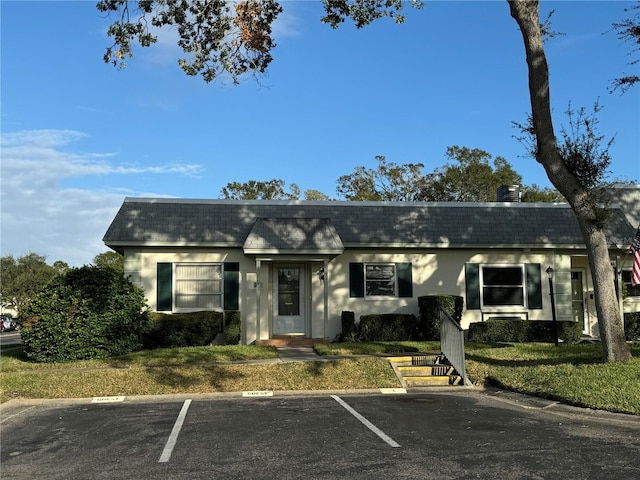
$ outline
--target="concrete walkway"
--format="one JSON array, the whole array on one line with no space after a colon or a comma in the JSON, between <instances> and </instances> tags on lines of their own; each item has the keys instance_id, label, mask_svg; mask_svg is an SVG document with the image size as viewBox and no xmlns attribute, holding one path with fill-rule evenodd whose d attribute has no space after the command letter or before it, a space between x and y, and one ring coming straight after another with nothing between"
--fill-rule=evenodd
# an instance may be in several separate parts
<instances>
[{"instance_id":1,"label":"concrete walkway","mask_svg":"<svg viewBox=\"0 0 640 480\"><path fill-rule=\"evenodd\" d=\"M316 361L327 361L329 358L318 355L312 346L288 346L286 347L277 347L279 357L282 362L293 362Z\"/></svg>"}]
</instances>

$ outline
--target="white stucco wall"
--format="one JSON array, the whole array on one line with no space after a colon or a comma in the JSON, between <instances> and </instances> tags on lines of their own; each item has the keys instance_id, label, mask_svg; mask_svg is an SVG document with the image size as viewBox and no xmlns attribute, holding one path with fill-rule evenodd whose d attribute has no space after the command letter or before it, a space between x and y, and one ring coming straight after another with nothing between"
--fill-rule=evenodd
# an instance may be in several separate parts
<instances>
[{"instance_id":1,"label":"white stucco wall","mask_svg":"<svg viewBox=\"0 0 640 480\"><path fill-rule=\"evenodd\" d=\"M529 320L548 320L552 318L548 281L545 270L548 266L553 266L557 316L558 320L572 320L571 271L576 268L584 270L586 305L590 334L597 336L597 322L594 315L593 299L589 297L592 287L585 255L574 251L556 252L548 250L530 251L515 249L494 248L476 252L459 249L408 249L403 251L377 250L347 251L329 262L325 277L329 290L327 330L324 321L324 284L316 274L324 264L320 261L304 262L307 274L305 281L305 300L308 337L333 339L341 332L341 315L343 311L354 311L357 320L364 314L396 312L418 314L418 297L435 294L450 294L465 297L465 263L492 264L517 264L540 263L543 309L527 311ZM218 250L173 248L163 250L138 248L125 250L125 274L145 290L148 304L152 310L156 310L157 264L161 262L238 262L240 266L240 292L239 305L243 321L241 342L250 343L257 339L268 339L271 334L271 317L273 310L273 297L272 262L262 260L258 274L255 259L244 255L241 249ZM412 264L413 297L386 299L350 298L349 293L349 266L350 262L387 262ZM485 320L492 313L525 311L513 307L501 309L467 310L465 306L461 325L466 329L470 323Z\"/></svg>"}]
</instances>

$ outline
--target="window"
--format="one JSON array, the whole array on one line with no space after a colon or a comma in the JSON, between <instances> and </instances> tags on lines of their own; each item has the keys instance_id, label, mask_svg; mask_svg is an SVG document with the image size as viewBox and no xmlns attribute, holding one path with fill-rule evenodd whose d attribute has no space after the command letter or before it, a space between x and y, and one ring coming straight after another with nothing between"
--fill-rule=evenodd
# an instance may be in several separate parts
<instances>
[{"instance_id":1,"label":"window","mask_svg":"<svg viewBox=\"0 0 640 480\"><path fill-rule=\"evenodd\" d=\"M481 279L482 304L484 307L515 306L525 306L525 277L523 265L507 265L503 266L483 265L481 268Z\"/></svg>"},{"instance_id":2,"label":"window","mask_svg":"<svg viewBox=\"0 0 640 480\"><path fill-rule=\"evenodd\" d=\"M622 270L621 274L622 278L622 282L623 282L626 289L626 297L639 297L640 300L640 285L632 286L632 270Z\"/></svg>"},{"instance_id":3,"label":"window","mask_svg":"<svg viewBox=\"0 0 640 480\"><path fill-rule=\"evenodd\" d=\"M397 285L396 264L375 264L365 264L365 297L397 297Z\"/></svg>"},{"instance_id":4,"label":"window","mask_svg":"<svg viewBox=\"0 0 640 480\"><path fill-rule=\"evenodd\" d=\"M207 264L189 263L181 264L179 263L175 265L175 309L181 309L192 310L221 309L223 298L223 273L222 264Z\"/></svg>"},{"instance_id":5,"label":"window","mask_svg":"<svg viewBox=\"0 0 640 480\"><path fill-rule=\"evenodd\" d=\"M413 296L412 268L412 263L358 263L349 263L349 297L384 298L409 298Z\"/></svg>"}]
</instances>

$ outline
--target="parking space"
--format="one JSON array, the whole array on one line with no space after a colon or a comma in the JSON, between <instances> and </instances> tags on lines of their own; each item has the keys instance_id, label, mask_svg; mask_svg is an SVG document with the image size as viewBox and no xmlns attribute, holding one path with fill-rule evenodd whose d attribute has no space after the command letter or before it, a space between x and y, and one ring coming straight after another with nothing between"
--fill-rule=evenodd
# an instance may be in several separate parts
<instances>
[{"instance_id":1,"label":"parking space","mask_svg":"<svg viewBox=\"0 0 640 480\"><path fill-rule=\"evenodd\" d=\"M131 479L164 478L212 479L249 478L354 478L358 479L397 478L576 478L640 478L640 423L638 419L553 408L550 403L520 405L483 394L461 392L395 395L352 395L276 396L265 398L220 397L156 401L125 399L103 403L76 402L62 405L21 405L2 408L0 477L16 479Z\"/></svg>"}]
</instances>

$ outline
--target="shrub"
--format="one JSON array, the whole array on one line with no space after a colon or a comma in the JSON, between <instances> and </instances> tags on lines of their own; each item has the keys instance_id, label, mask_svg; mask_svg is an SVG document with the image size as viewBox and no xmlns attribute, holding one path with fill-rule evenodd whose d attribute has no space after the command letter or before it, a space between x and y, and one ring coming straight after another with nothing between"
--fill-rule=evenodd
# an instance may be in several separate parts
<instances>
[{"instance_id":1,"label":"shrub","mask_svg":"<svg viewBox=\"0 0 640 480\"><path fill-rule=\"evenodd\" d=\"M463 297L454 295L430 295L418 297L419 316L418 331L419 339L424 340L440 340L440 306L454 319L458 322L461 321L464 302Z\"/></svg>"},{"instance_id":2,"label":"shrub","mask_svg":"<svg viewBox=\"0 0 640 480\"><path fill-rule=\"evenodd\" d=\"M145 348L165 348L209 345L221 330L222 322L222 312L214 311L200 311L187 313L168 314L155 312L150 313L151 321L151 327L146 335L144 344Z\"/></svg>"},{"instance_id":3,"label":"shrub","mask_svg":"<svg viewBox=\"0 0 640 480\"><path fill-rule=\"evenodd\" d=\"M624 313L624 322L625 336L628 341L640 341L640 312L635 312L631 313Z\"/></svg>"},{"instance_id":4,"label":"shrub","mask_svg":"<svg viewBox=\"0 0 640 480\"><path fill-rule=\"evenodd\" d=\"M120 273L112 269L93 266L85 266L70 270L51 281L33 300L27 309L21 332L25 355L32 360L39 362L57 362L122 355L141 348L143 335L149 325L143 290L134 285Z\"/></svg>"},{"instance_id":5,"label":"shrub","mask_svg":"<svg viewBox=\"0 0 640 480\"><path fill-rule=\"evenodd\" d=\"M411 314L374 314L372 315L361 315L357 330L358 339L365 342L372 341L402 341L411 340L416 337L417 319L415 315Z\"/></svg>"},{"instance_id":6,"label":"shrub","mask_svg":"<svg viewBox=\"0 0 640 480\"><path fill-rule=\"evenodd\" d=\"M241 333L241 312L236 310L232 311L225 311L225 326L224 330L225 336L225 341L227 345L236 345L240 343Z\"/></svg>"},{"instance_id":7,"label":"shrub","mask_svg":"<svg viewBox=\"0 0 640 480\"><path fill-rule=\"evenodd\" d=\"M355 313L351 311L342 311L341 316L342 330L339 336L338 341L345 342L350 342L357 341L355 318Z\"/></svg>"},{"instance_id":8,"label":"shrub","mask_svg":"<svg viewBox=\"0 0 640 480\"><path fill-rule=\"evenodd\" d=\"M517 320L497 320L493 321L470 323L467 341L481 343L510 342L516 343L535 342L554 342L555 338L553 322L549 321ZM559 339L567 343L576 343L580 339L582 332L582 326L579 322L565 321L557 322Z\"/></svg>"}]
</instances>

